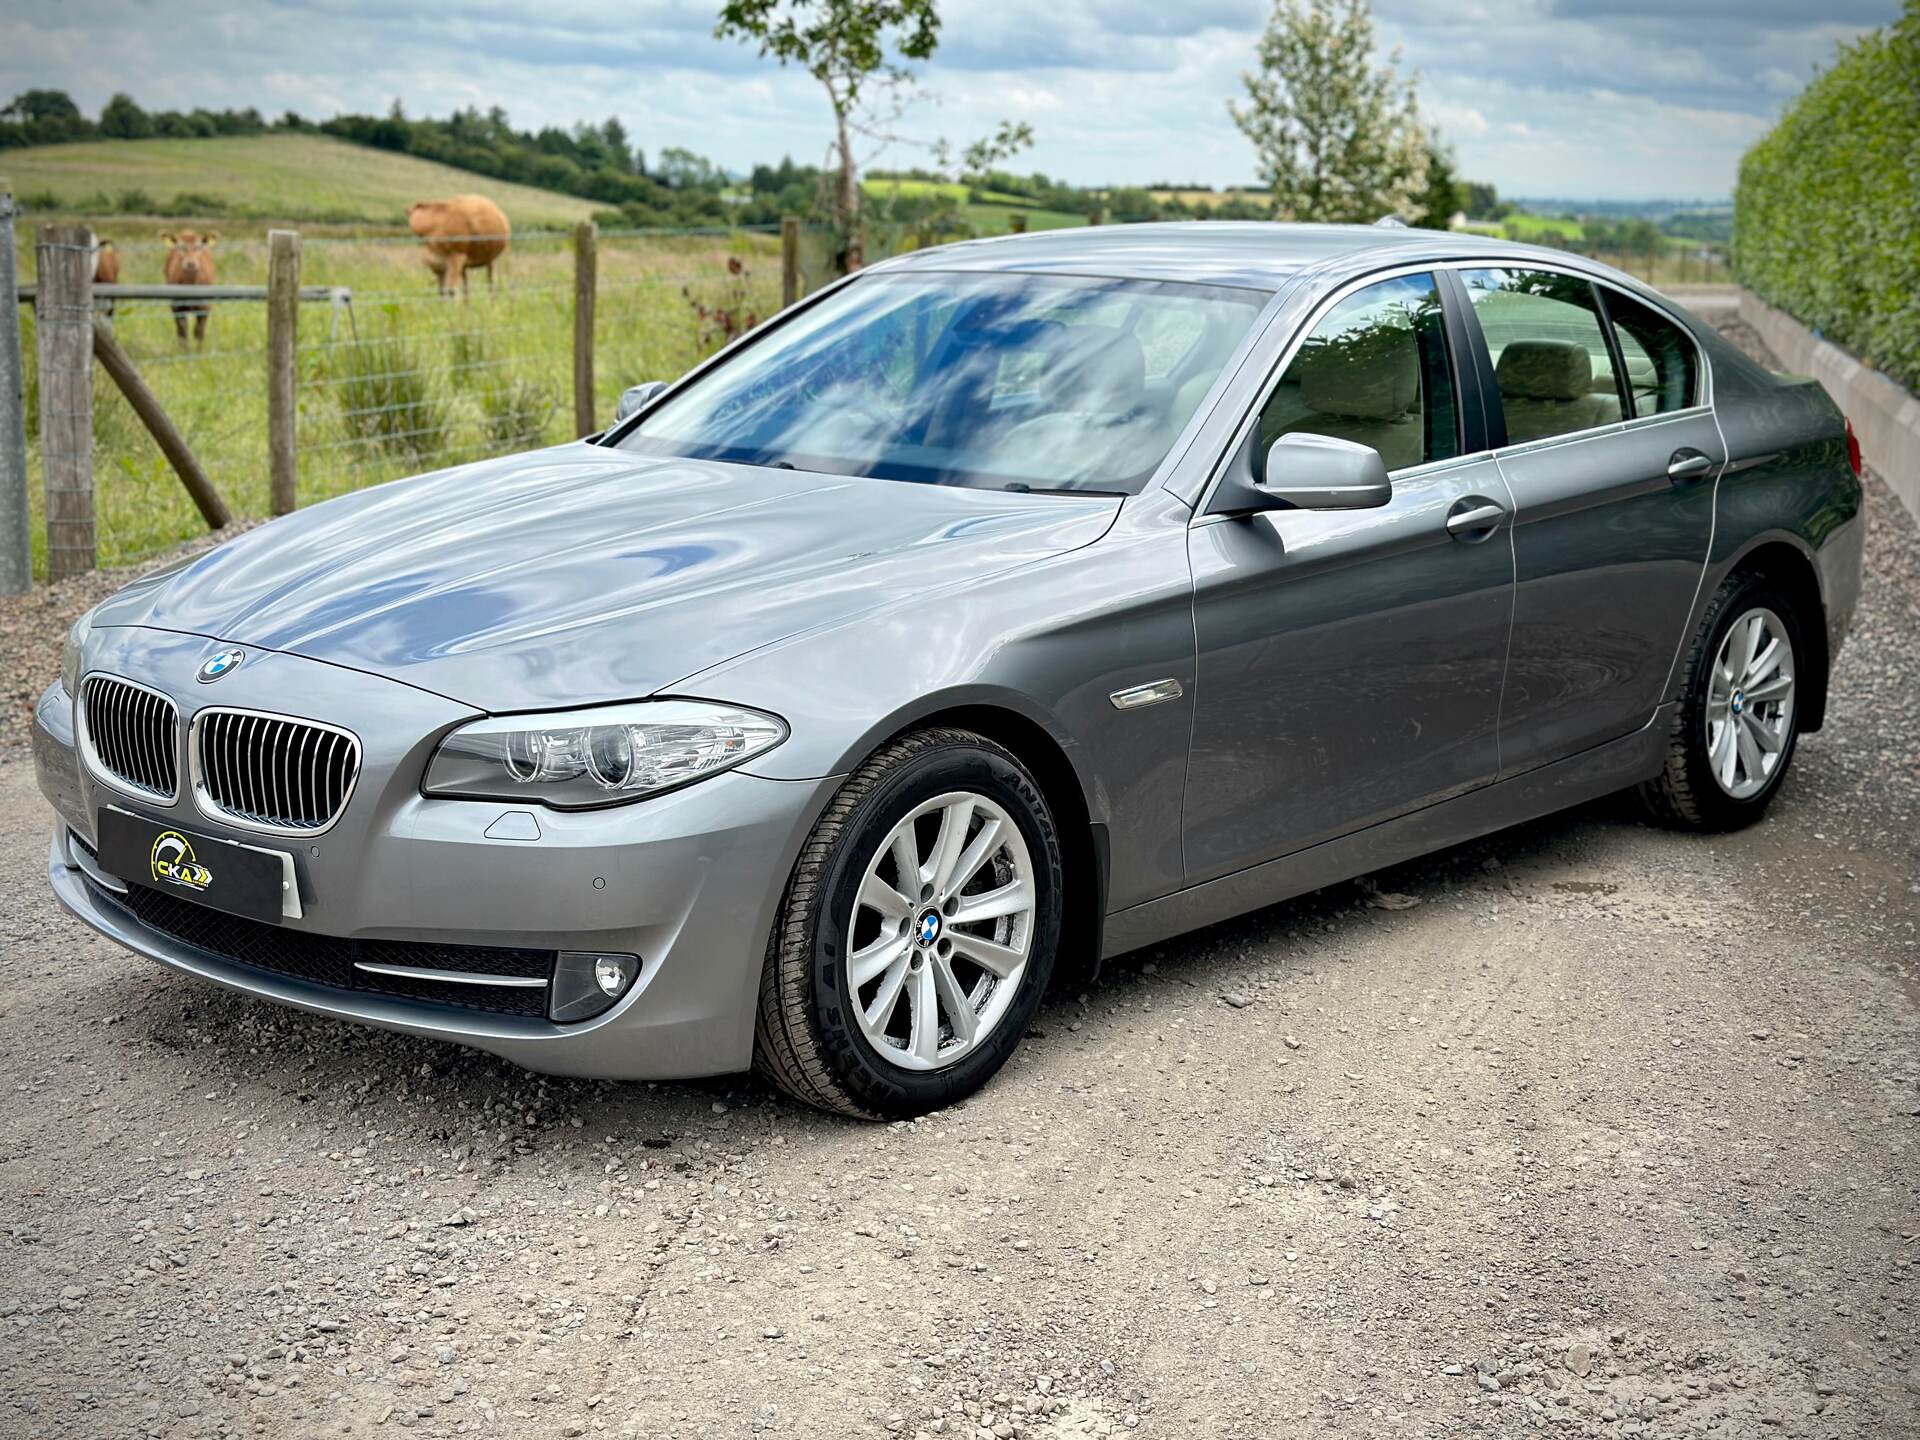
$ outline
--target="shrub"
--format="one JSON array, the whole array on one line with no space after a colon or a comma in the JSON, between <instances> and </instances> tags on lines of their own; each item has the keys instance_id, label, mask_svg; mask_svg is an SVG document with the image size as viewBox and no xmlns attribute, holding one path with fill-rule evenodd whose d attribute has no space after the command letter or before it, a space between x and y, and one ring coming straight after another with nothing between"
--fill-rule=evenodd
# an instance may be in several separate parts
<instances>
[{"instance_id":1,"label":"shrub","mask_svg":"<svg viewBox=\"0 0 1920 1440\"><path fill-rule=\"evenodd\" d=\"M335 390L340 401L343 429L366 452L380 451L404 459L436 460L447 442L451 425L447 406L435 392L421 358L405 341L390 337L361 341L340 347L333 355Z\"/></svg>"},{"instance_id":2,"label":"shrub","mask_svg":"<svg viewBox=\"0 0 1920 1440\"><path fill-rule=\"evenodd\" d=\"M488 441L494 450L532 448L544 442L547 426L557 409L557 403L548 387L538 381L518 377L500 379L483 389L480 396Z\"/></svg>"},{"instance_id":3,"label":"shrub","mask_svg":"<svg viewBox=\"0 0 1920 1440\"><path fill-rule=\"evenodd\" d=\"M1741 164L1734 213L1733 258L1737 276L1749 289L1911 388L1920 388L1920 150L1920 0L1907 0L1902 19L1842 49L1837 62L1814 81L1775 128L1746 154Z\"/></svg>"}]
</instances>

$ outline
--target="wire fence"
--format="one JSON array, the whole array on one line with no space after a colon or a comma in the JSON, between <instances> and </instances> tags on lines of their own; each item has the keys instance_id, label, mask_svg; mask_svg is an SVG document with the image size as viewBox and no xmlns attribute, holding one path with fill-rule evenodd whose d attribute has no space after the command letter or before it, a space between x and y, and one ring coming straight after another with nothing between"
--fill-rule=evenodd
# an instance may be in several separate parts
<instances>
[{"instance_id":1,"label":"wire fence","mask_svg":"<svg viewBox=\"0 0 1920 1440\"><path fill-rule=\"evenodd\" d=\"M299 283L350 290L351 299L300 306L295 367L298 501L303 505L388 479L573 439L576 261L571 233L520 234L488 271L468 274L465 293L443 296L420 241L411 235L303 239ZM592 413L610 420L622 389L646 379L671 379L781 308L782 246L778 233L744 230L602 232L597 241ZM175 300L96 300L95 304L237 517L269 515L268 312L258 301L214 300L178 313ZM110 379L96 368L92 378L94 497L99 563L130 564L206 530L197 510L146 429ZM47 574L35 311L21 307L35 573ZM269 277L265 238L216 239L209 250L220 286L263 286ZM149 285L165 279L166 242L116 242L120 283ZM29 250L20 278L33 280Z\"/></svg>"}]
</instances>

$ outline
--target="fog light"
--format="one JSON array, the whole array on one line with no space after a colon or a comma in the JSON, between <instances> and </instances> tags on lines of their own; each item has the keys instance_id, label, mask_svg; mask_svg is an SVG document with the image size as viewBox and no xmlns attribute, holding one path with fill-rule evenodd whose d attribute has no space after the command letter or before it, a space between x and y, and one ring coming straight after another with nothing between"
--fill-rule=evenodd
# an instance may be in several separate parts
<instances>
[{"instance_id":1,"label":"fog light","mask_svg":"<svg viewBox=\"0 0 1920 1440\"><path fill-rule=\"evenodd\" d=\"M638 969L637 958L627 955L604 955L596 958L594 964L594 979L604 994L616 999L630 984Z\"/></svg>"},{"instance_id":2,"label":"fog light","mask_svg":"<svg viewBox=\"0 0 1920 1440\"><path fill-rule=\"evenodd\" d=\"M561 952L558 957L551 987L550 1016L556 1022L570 1022L588 1019L603 1013L632 988L641 971L641 959L631 954L601 952Z\"/></svg>"}]
</instances>

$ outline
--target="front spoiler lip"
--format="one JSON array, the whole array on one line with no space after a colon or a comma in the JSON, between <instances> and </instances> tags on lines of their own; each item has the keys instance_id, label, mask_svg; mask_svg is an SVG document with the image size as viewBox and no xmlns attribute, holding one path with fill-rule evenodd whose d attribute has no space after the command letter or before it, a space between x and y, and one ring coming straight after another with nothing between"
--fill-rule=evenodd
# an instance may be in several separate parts
<instances>
[{"instance_id":1,"label":"front spoiler lip","mask_svg":"<svg viewBox=\"0 0 1920 1440\"><path fill-rule=\"evenodd\" d=\"M341 1003L340 992L328 987L239 965L167 937L138 924L94 895L82 872L63 858L57 833L49 843L48 880L59 903L79 920L129 950L187 974L245 994L324 1016L423 1037L468 1044L538 1068L538 1058L526 1058L525 1047L573 1040L600 1027L594 1022L560 1027L546 1021L430 1007L400 998L357 993L351 1004ZM618 1006L600 1024L620 1013ZM511 1044L512 1055L498 1049Z\"/></svg>"}]
</instances>

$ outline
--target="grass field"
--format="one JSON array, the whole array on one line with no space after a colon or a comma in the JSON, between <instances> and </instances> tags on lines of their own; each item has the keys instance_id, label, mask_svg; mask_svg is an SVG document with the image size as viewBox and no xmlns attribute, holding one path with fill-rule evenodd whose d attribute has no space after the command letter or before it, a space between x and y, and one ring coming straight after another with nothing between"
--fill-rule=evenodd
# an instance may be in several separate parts
<instances>
[{"instance_id":1,"label":"grass field","mask_svg":"<svg viewBox=\"0 0 1920 1440\"><path fill-rule=\"evenodd\" d=\"M417 200L479 190L494 198L517 228L563 227L591 217L597 203L506 182L416 158L310 133L186 140L111 140L0 151L0 175L10 178L16 196L53 195L64 212L161 216L212 221L234 217L294 222L360 223L404 227L406 206ZM126 203L136 191L152 204ZM217 202L212 208L192 203L194 196ZM190 199L183 207L172 203L181 195Z\"/></svg>"},{"instance_id":2,"label":"grass field","mask_svg":"<svg viewBox=\"0 0 1920 1440\"><path fill-rule=\"evenodd\" d=\"M517 237L491 293L480 278L469 300L442 300L412 239L303 237L303 283L351 286L351 306L303 305L298 350L299 501L304 505L386 479L567 439L573 434L571 365L573 266L568 236L553 233ZM676 377L725 341L725 324L710 312L727 311L740 323L770 315L779 305L780 261L777 236L604 237L599 251L595 357L596 416L610 419L621 389L647 379ZM114 329L215 483L242 518L268 513L264 305L238 301L214 304L205 349L180 349L166 303L119 302ZM182 487L111 381L96 367L94 377L94 465L99 558L104 566L129 563L205 530ZM35 567L44 576L34 324L23 308ZM245 237L218 247L223 283L261 283L265 273L265 244ZM134 244L122 260L129 279L157 271L160 247ZM729 258L742 261L744 274L729 273Z\"/></svg>"},{"instance_id":3,"label":"grass field","mask_svg":"<svg viewBox=\"0 0 1920 1440\"><path fill-rule=\"evenodd\" d=\"M1506 216L1502 222L1503 232L1517 239L1531 243L1536 243L1548 237L1557 237L1568 240L1578 240L1584 237L1584 230L1579 221L1560 217L1553 217L1527 212L1515 212Z\"/></svg>"}]
</instances>

